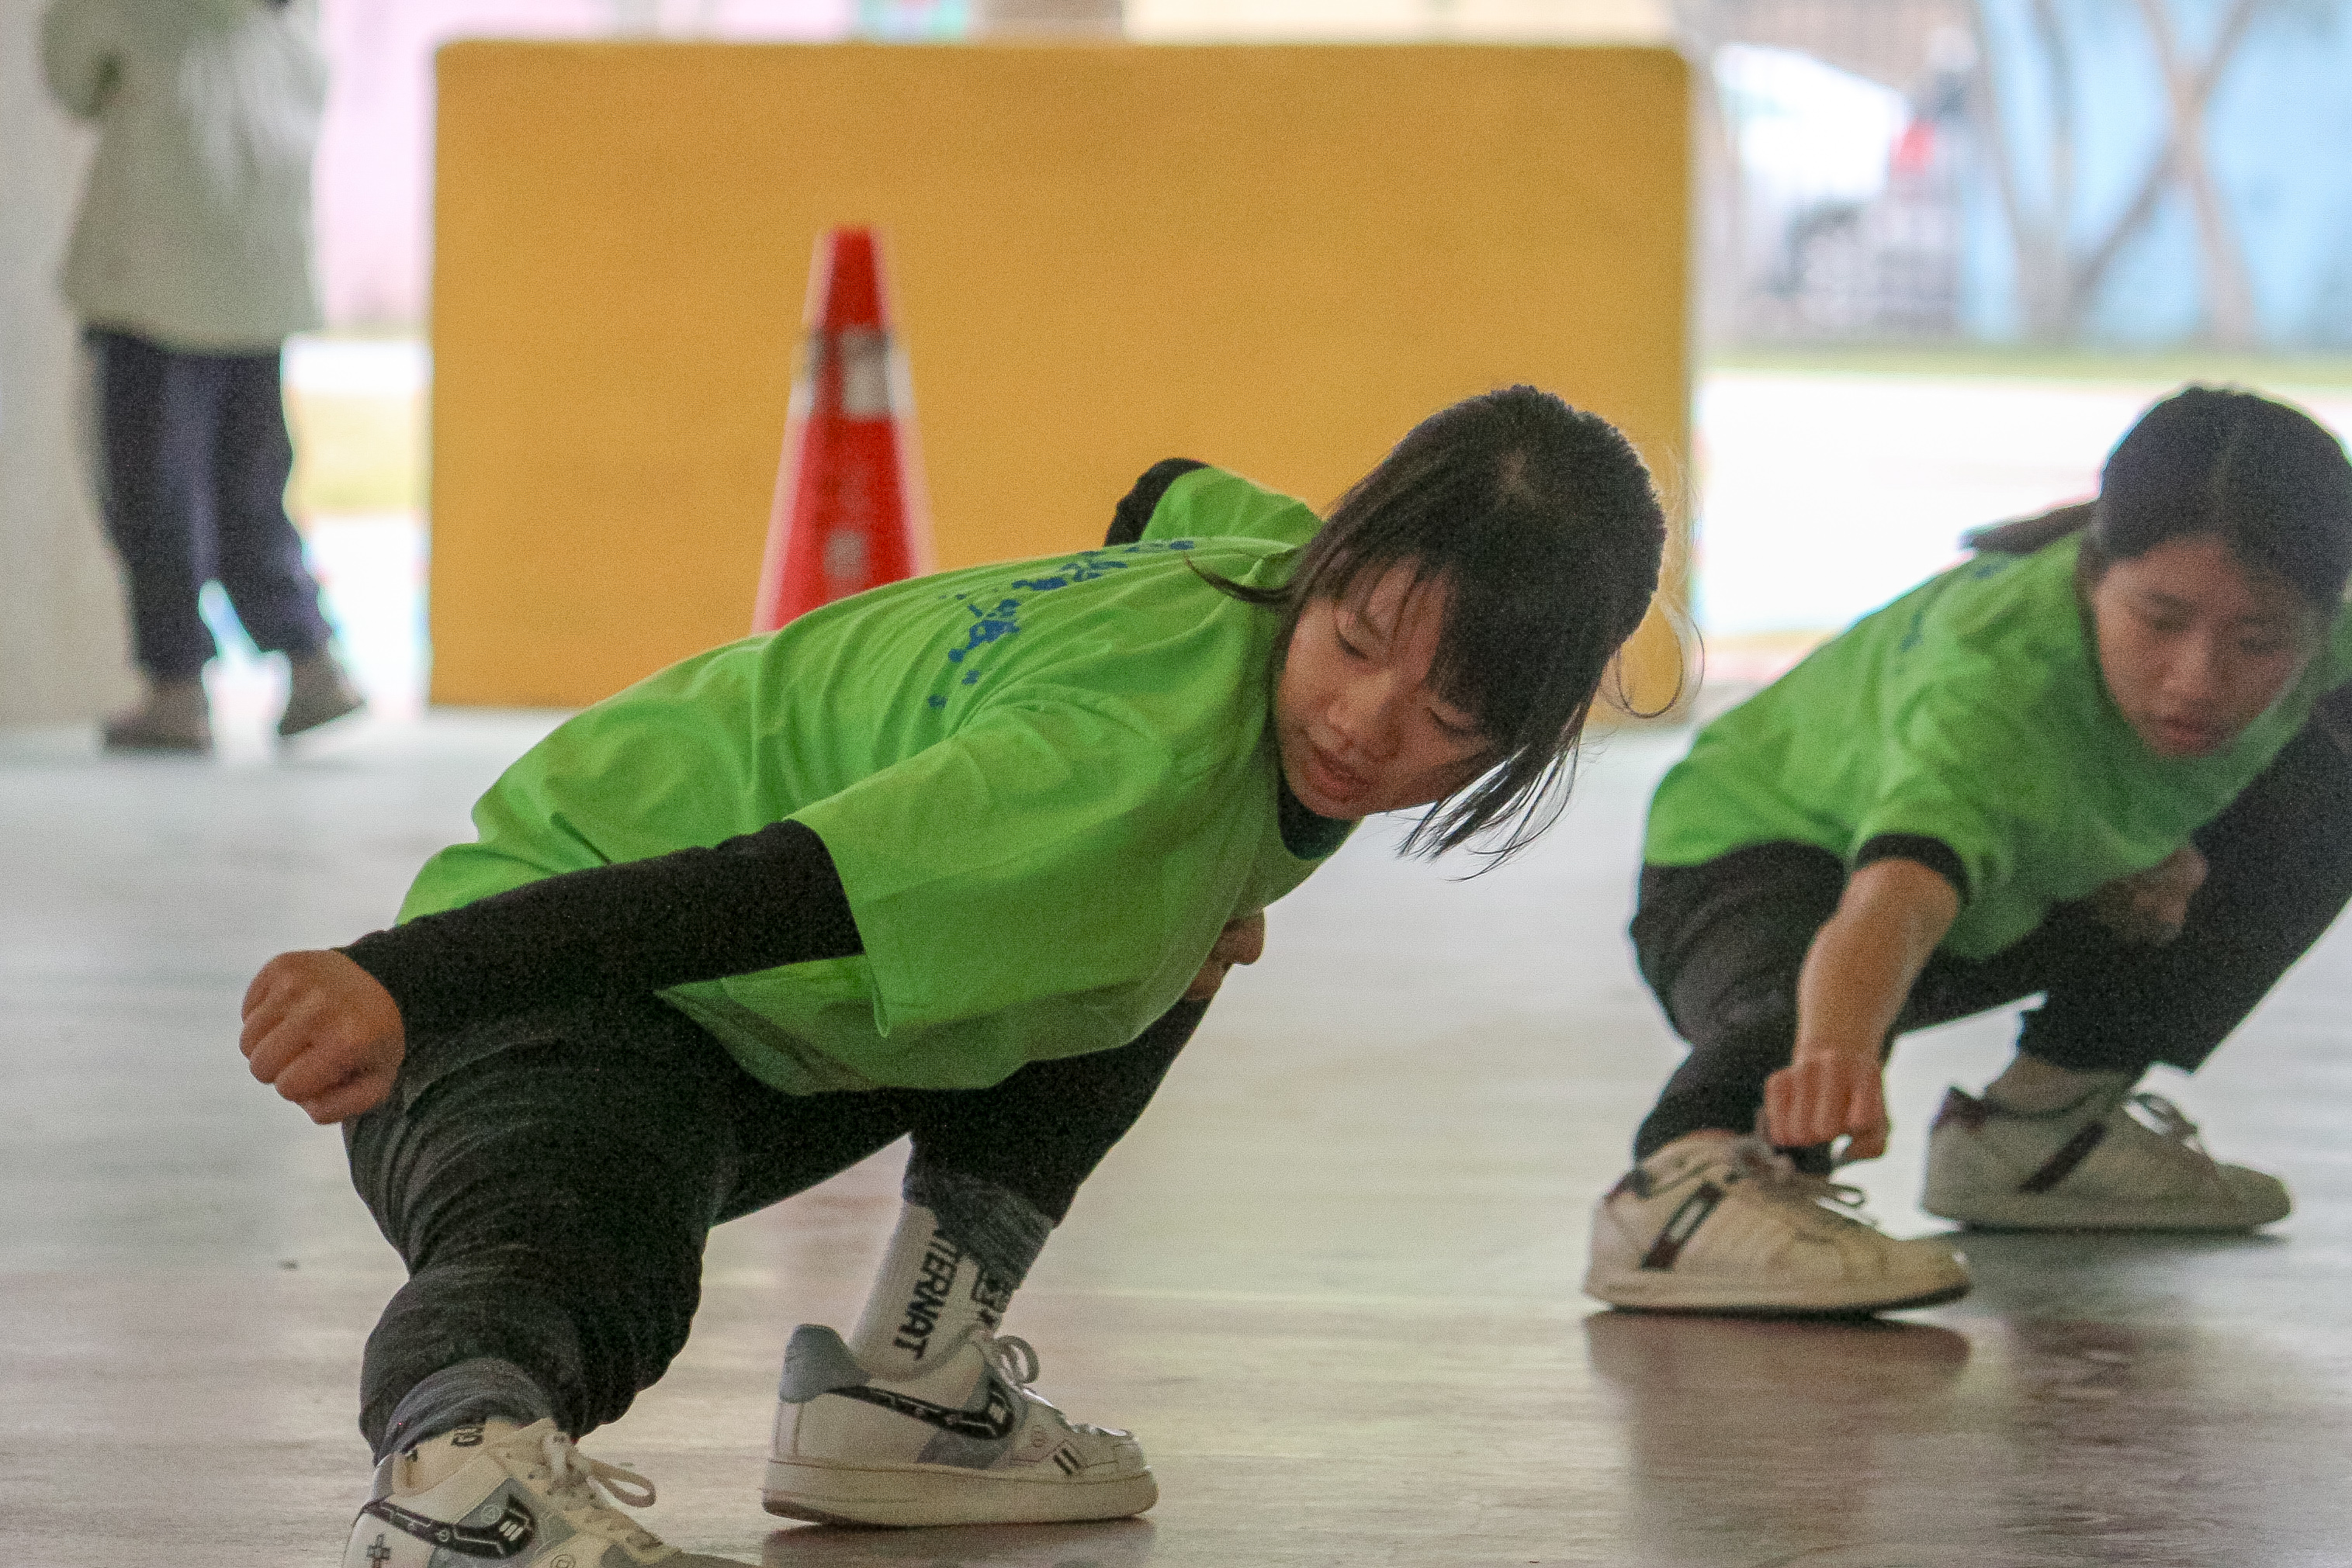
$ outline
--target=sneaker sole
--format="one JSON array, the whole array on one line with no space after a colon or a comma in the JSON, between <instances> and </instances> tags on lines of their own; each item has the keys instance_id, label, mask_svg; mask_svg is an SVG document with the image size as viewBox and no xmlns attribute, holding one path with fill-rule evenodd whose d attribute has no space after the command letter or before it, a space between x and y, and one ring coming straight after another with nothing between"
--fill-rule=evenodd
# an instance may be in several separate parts
<instances>
[{"instance_id":1,"label":"sneaker sole","mask_svg":"<svg viewBox=\"0 0 2352 1568\"><path fill-rule=\"evenodd\" d=\"M1990 1206L1969 1212L1955 1212L1961 1206L1941 1208L1922 1205L1927 1212L1976 1229L1991 1231L2164 1232L2200 1234L2246 1232L2284 1218L2291 1209L2263 1217L2190 1218L2156 1209L2137 1211L2109 1207L2053 1210L2046 1201L2019 1203L2016 1207Z\"/></svg>"},{"instance_id":2,"label":"sneaker sole","mask_svg":"<svg viewBox=\"0 0 2352 1568\"><path fill-rule=\"evenodd\" d=\"M289 715L281 717L276 731L280 739L290 739L311 732L328 724L363 712L367 706L363 698L347 706L298 715Z\"/></svg>"},{"instance_id":3,"label":"sneaker sole","mask_svg":"<svg viewBox=\"0 0 2352 1568\"><path fill-rule=\"evenodd\" d=\"M1761 1297L1750 1288L1731 1286L1696 1287L1679 1281L1672 1289L1628 1289L1622 1283L1601 1286L1588 1281L1584 1292L1619 1310L1668 1315L1699 1315L1773 1318L1860 1318L1885 1312L1940 1305L1963 1298L1972 1286L1965 1278L1956 1282L1894 1297L1866 1296L1853 1300L1823 1301L1819 1296L1778 1298Z\"/></svg>"},{"instance_id":4,"label":"sneaker sole","mask_svg":"<svg viewBox=\"0 0 2352 1568\"><path fill-rule=\"evenodd\" d=\"M1031 1480L936 1466L851 1466L814 1461L770 1459L762 1505L771 1514L824 1524L906 1528L969 1524L1013 1524L1073 1522L1129 1517L1151 1508L1159 1499L1156 1480L1150 1471L1089 1481L1060 1479Z\"/></svg>"}]
</instances>

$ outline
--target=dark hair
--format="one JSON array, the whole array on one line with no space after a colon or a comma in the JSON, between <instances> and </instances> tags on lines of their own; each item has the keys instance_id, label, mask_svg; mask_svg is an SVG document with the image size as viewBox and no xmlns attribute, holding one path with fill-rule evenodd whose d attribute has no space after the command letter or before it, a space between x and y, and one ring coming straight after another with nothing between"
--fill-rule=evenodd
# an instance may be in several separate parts
<instances>
[{"instance_id":1,"label":"dark hair","mask_svg":"<svg viewBox=\"0 0 2352 1568\"><path fill-rule=\"evenodd\" d=\"M1404 852L1443 854L1499 823L1507 823L1491 854L1496 863L1535 840L1565 806L1580 734L1622 645L1641 624L1657 585L1667 530L1664 512L1642 457L1609 422L1531 386L1520 385L1464 400L1425 419L1335 503L1290 580L1278 590L1220 583L1229 593L1284 611L1283 647L1309 601L1343 599L1400 563L1413 566L1415 585L1443 580L1451 590L1431 678L1442 697L1465 710L1496 749L1496 763L1476 782L1432 805L1404 841Z\"/></svg>"},{"instance_id":2,"label":"dark hair","mask_svg":"<svg viewBox=\"0 0 2352 1568\"><path fill-rule=\"evenodd\" d=\"M2303 411L2242 389L2189 386L2148 408L2109 455L2083 549L2083 580L2094 582L2113 560L2134 559L2173 538L2216 538L2242 566L2276 574L2327 615L2335 612L2352 571L2352 465L2336 438Z\"/></svg>"}]
</instances>

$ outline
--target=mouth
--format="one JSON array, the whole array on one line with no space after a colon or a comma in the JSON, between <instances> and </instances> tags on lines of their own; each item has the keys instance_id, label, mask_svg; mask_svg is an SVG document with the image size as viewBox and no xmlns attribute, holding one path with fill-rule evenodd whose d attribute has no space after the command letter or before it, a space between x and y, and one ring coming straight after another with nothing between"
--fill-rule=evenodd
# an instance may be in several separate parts
<instances>
[{"instance_id":1,"label":"mouth","mask_svg":"<svg viewBox=\"0 0 2352 1568\"><path fill-rule=\"evenodd\" d=\"M1304 780L1316 794L1333 803L1345 804L1368 791L1369 781L1339 762L1322 747L1302 735L1301 744Z\"/></svg>"},{"instance_id":2,"label":"mouth","mask_svg":"<svg viewBox=\"0 0 2352 1568\"><path fill-rule=\"evenodd\" d=\"M2163 750L2172 755L2200 755L2217 748L2229 737L2219 727L2189 719L2158 716L2153 721L2153 728Z\"/></svg>"}]
</instances>

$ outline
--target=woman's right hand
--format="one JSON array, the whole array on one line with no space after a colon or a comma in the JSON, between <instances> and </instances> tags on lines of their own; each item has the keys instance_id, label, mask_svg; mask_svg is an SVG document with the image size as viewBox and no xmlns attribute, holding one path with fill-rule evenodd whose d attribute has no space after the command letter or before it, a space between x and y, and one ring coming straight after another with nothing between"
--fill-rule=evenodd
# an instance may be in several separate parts
<instances>
[{"instance_id":1,"label":"woman's right hand","mask_svg":"<svg viewBox=\"0 0 2352 1568\"><path fill-rule=\"evenodd\" d=\"M1849 1159L1870 1159L1885 1153L1888 1129L1883 1090L1883 1051L1912 987L1959 911L1956 886L1943 873L1908 858L1889 857L1864 864L1850 876L1835 912L1816 934L1799 975L1796 1030L1791 1063L1766 1081L1766 1134L1778 1148L1811 1148L1850 1135Z\"/></svg>"},{"instance_id":2,"label":"woman's right hand","mask_svg":"<svg viewBox=\"0 0 2352 1568\"><path fill-rule=\"evenodd\" d=\"M1766 1131L1771 1145L1780 1148L1806 1148L1829 1145L1843 1134L1852 1138L1844 1157L1860 1160L1877 1157L1885 1151L1889 1128L1884 1100L1882 1063L1874 1058L1864 1059L1843 1052L1802 1052L1766 1081Z\"/></svg>"},{"instance_id":3,"label":"woman's right hand","mask_svg":"<svg viewBox=\"0 0 2352 1568\"><path fill-rule=\"evenodd\" d=\"M390 1095L404 1056L404 1032L398 1007L383 986L342 953L327 950L283 953L263 966L245 995L240 1048L255 1078L298 1105L320 1125L340 1122L370 1111Z\"/></svg>"}]
</instances>

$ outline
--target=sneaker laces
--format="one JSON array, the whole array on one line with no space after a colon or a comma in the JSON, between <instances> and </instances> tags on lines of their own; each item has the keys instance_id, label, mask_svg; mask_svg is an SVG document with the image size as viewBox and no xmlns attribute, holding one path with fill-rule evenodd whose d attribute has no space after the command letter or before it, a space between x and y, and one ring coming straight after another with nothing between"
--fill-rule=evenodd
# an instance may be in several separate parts
<instances>
[{"instance_id":1,"label":"sneaker laces","mask_svg":"<svg viewBox=\"0 0 2352 1568\"><path fill-rule=\"evenodd\" d=\"M1040 1371L1040 1362L1033 1346L1025 1340L1014 1335L997 1335L982 1329L977 1334L983 1357L991 1367L1017 1389L1029 1393Z\"/></svg>"},{"instance_id":2,"label":"sneaker laces","mask_svg":"<svg viewBox=\"0 0 2352 1568\"><path fill-rule=\"evenodd\" d=\"M582 1453L568 1435L551 1430L540 1440L536 1459L547 1474L545 1492L574 1522L591 1522L638 1553L661 1551L664 1543L614 1507L615 1502L637 1509L652 1505L657 1497L651 1480L627 1468L595 1459Z\"/></svg>"},{"instance_id":3,"label":"sneaker laces","mask_svg":"<svg viewBox=\"0 0 2352 1568\"><path fill-rule=\"evenodd\" d=\"M1024 1403L1045 1407L1070 1431L1111 1436L1110 1430L1087 1423L1071 1421L1064 1412L1034 1389L1033 1385L1040 1372L1040 1362L1033 1345L1018 1336L994 1334L983 1329L975 1332L985 1363L1020 1396Z\"/></svg>"},{"instance_id":4,"label":"sneaker laces","mask_svg":"<svg viewBox=\"0 0 2352 1568\"><path fill-rule=\"evenodd\" d=\"M2192 1158L2199 1179L2228 1188L2228 1178L2223 1166L2203 1145L2199 1126L2164 1095L2138 1091L2123 1103L2126 1108L2143 1113L2134 1119L2152 1134L2168 1141L2175 1149Z\"/></svg>"},{"instance_id":5,"label":"sneaker laces","mask_svg":"<svg viewBox=\"0 0 2352 1568\"><path fill-rule=\"evenodd\" d=\"M1760 1137L1752 1136L1737 1140L1731 1156L1738 1170L1776 1197L1785 1198L1833 1220L1867 1224L1871 1223L1860 1211L1867 1197L1860 1187L1799 1169L1792 1159ZM1822 1209L1822 1204L1833 1205L1843 1213Z\"/></svg>"},{"instance_id":6,"label":"sneaker laces","mask_svg":"<svg viewBox=\"0 0 2352 1568\"><path fill-rule=\"evenodd\" d=\"M2210 1155L2202 1146L2199 1126L2166 1097L2147 1091L2132 1093L2125 1103L2146 1113L2146 1123L2152 1131L2210 1159Z\"/></svg>"}]
</instances>

